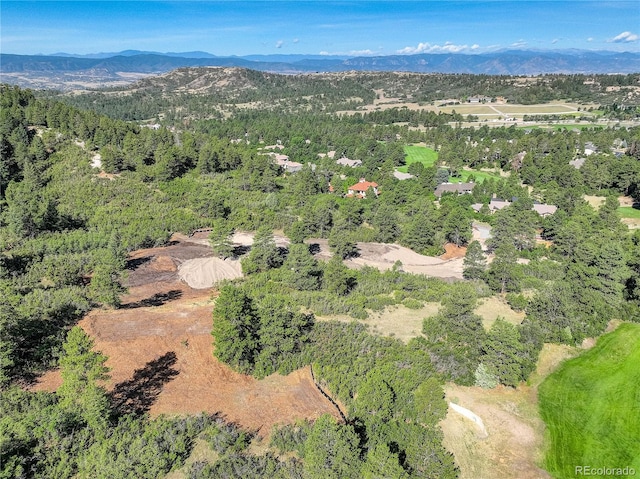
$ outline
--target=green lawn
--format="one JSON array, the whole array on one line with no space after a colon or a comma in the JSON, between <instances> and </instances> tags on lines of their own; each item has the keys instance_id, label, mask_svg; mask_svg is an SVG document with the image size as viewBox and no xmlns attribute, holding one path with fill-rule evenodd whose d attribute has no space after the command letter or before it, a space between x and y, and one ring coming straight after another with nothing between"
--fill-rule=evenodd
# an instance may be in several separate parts
<instances>
[{"instance_id":1,"label":"green lawn","mask_svg":"<svg viewBox=\"0 0 640 479\"><path fill-rule=\"evenodd\" d=\"M576 467L587 466L594 468L620 468L629 467L640 473L640 324L622 324L617 330L601 337L595 346L578 357L567 361L541 384L538 392L541 416L547 425L545 467L555 478L574 478L582 474L576 474ZM595 475L590 477L613 477L609 474Z\"/></svg>"},{"instance_id":2,"label":"green lawn","mask_svg":"<svg viewBox=\"0 0 640 479\"><path fill-rule=\"evenodd\" d=\"M492 178L496 179L501 178L499 174L489 172L481 171L476 170L472 171L463 170L459 177L450 177L449 181L453 183L466 182L472 174L475 178L475 182L482 183L485 179Z\"/></svg>"},{"instance_id":3,"label":"green lawn","mask_svg":"<svg viewBox=\"0 0 640 479\"><path fill-rule=\"evenodd\" d=\"M396 169L407 174L408 165L415 162L421 162L426 167L432 167L437 161L438 157L438 153L434 150L430 148L419 146L405 146L404 149L406 156L406 164Z\"/></svg>"},{"instance_id":4,"label":"green lawn","mask_svg":"<svg viewBox=\"0 0 640 479\"><path fill-rule=\"evenodd\" d=\"M618 207L618 212L621 218L627 218L640 219L640 209L635 208L631 207Z\"/></svg>"}]
</instances>

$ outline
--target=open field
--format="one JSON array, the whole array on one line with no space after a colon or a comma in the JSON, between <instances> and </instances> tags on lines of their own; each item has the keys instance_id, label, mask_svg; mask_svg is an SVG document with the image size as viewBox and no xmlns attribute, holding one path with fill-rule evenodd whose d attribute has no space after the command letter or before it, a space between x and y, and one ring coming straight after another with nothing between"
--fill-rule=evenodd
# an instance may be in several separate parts
<instances>
[{"instance_id":1,"label":"open field","mask_svg":"<svg viewBox=\"0 0 640 479\"><path fill-rule=\"evenodd\" d=\"M425 303L420 309L411 309L401 305L388 306L381 311L369 311L369 317L361 322L370 326L372 332L379 335L395 337L406 343L412 338L421 335L423 322L425 318L437 315L440 308L440 303L436 302ZM512 324L520 324L524 318L524 313L515 312L500 298L496 296L482 298L474 312L483 318L483 327L488 330L499 316ZM317 321L328 321L332 320L346 322L357 321L349 315L329 315L316 317Z\"/></svg>"},{"instance_id":2,"label":"open field","mask_svg":"<svg viewBox=\"0 0 640 479\"><path fill-rule=\"evenodd\" d=\"M466 115L493 115L500 114L495 110L490 107L492 106L481 104L472 104L460 103L462 104L438 107L439 111L446 113L451 113L455 112L459 114Z\"/></svg>"},{"instance_id":3,"label":"open field","mask_svg":"<svg viewBox=\"0 0 640 479\"><path fill-rule=\"evenodd\" d=\"M426 303L421 309L411 309L401 305L388 306L383 311L369 312L369 317L365 320L358 320L361 322L370 326L370 332L384 336L389 336L394 337L406 343L412 338L421 335L422 327L424 318L436 315L440 307L440 303ZM334 321L351 322L356 320L350 316L346 315L328 315L315 318L319 321Z\"/></svg>"},{"instance_id":4,"label":"open field","mask_svg":"<svg viewBox=\"0 0 640 479\"><path fill-rule=\"evenodd\" d=\"M482 317L485 329L489 330L498 317L501 317L511 324L517 325L521 323L525 316L525 312L516 312L501 298L497 296L493 296L486 298L479 299L479 305L474 312Z\"/></svg>"},{"instance_id":5,"label":"open field","mask_svg":"<svg viewBox=\"0 0 640 479\"><path fill-rule=\"evenodd\" d=\"M437 162L438 154L435 150L427 147L411 145L413 146L405 146L404 149L406 156L406 165L397 168L400 172L406 173L410 164L418 162L422 163L426 167L431 167Z\"/></svg>"},{"instance_id":6,"label":"open field","mask_svg":"<svg viewBox=\"0 0 640 479\"><path fill-rule=\"evenodd\" d=\"M539 390L541 414L548 426L549 447L545 457L546 468L559 478L576 478L576 466L619 468L630 467L640 472L640 422L638 418L640 411L638 399L640 393L640 324L622 324L615 331L601 337L592 349L563 364L541 384ZM610 477L617 474L601 474L594 477Z\"/></svg>"},{"instance_id":7,"label":"open field","mask_svg":"<svg viewBox=\"0 0 640 479\"><path fill-rule=\"evenodd\" d=\"M577 112L577 106L564 104L547 104L523 105L505 104L497 107L501 112L512 115L525 115L548 114L565 114ZM587 112L579 112L581 113L588 114Z\"/></svg>"}]
</instances>

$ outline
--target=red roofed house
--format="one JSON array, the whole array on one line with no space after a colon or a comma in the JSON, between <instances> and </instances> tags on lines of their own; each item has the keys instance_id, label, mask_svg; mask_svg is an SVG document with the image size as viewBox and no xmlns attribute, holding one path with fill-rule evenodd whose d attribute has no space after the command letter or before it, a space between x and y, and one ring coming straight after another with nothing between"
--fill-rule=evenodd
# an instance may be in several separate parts
<instances>
[{"instance_id":1,"label":"red roofed house","mask_svg":"<svg viewBox=\"0 0 640 479\"><path fill-rule=\"evenodd\" d=\"M378 184L374 182L367 182L364 178L360 178L360 181L354 185L350 186L348 189L348 196L356 196L362 198L366 198L366 192L371 188L376 196L378 196L378 189L377 191Z\"/></svg>"}]
</instances>

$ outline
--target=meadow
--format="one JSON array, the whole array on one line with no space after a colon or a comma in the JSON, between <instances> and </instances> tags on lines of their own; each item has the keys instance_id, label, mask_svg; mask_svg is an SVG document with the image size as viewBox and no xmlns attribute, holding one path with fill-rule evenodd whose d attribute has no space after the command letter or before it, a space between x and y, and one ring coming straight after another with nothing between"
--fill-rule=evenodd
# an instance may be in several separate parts
<instances>
[{"instance_id":1,"label":"meadow","mask_svg":"<svg viewBox=\"0 0 640 479\"><path fill-rule=\"evenodd\" d=\"M434 150L430 148L421 146L412 145L403 147L406 156L405 161L407 161L405 165L397 168L399 172L407 173L408 167L411 163L419 162L423 164L425 168L433 166L438 161L438 153Z\"/></svg>"},{"instance_id":2,"label":"meadow","mask_svg":"<svg viewBox=\"0 0 640 479\"><path fill-rule=\"evenodd\" d=\"M540 414L547 425L547 448L544 466L555 478L576 478L576 467L609 468L632 468L640 472L640 422L638 418L640 411L640 368L640 324L623 324L614 331L601 337L593 348L579 356L564 363L539 386ZM616 474L606 473L591 477L610 477Z\"/></svg>"}]
</instances>

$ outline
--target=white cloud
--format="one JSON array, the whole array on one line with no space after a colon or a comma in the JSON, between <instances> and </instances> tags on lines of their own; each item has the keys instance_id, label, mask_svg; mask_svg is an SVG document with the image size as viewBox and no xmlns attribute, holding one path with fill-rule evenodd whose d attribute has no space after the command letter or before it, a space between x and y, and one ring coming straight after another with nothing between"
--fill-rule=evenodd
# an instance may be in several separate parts
<instances>
[{"instance_id":1,"label":"white cloud","mask_svg":"<svg viewBox=\"0 0 640 479\"><path fill-rule=\"evenodd\" d=\"M329 56L333 55L350 56L363 56L378 55L381 53L368 49L362 50L340 51L328 52L330 51L320 51L318 55Z\"/></svg>"},{"instance_id":2,"label":"white cloud","mask_svg":"<svg viewBox=\"0 0 640 479\"><path fill-rule=\"evenodd\" d=\"M556 38L552 40L551 43L552 44L557 44L559 40L559 39Z\"/></svg>"},{"instance_id":3,"label":"white cloud","mask_svg":"<svg viewBox=\"0 0 640 479\"><path fill-rule=\"evenodd\" d=\"M527 42L523 40L518 40L520 41L515 42L510 45L510 47L517 48L522 47L527 45Z\"/></svg>"},{"instance_id":4,"label":"white cloud","mask_svg":"<svg viewBox=\"0 0 640 479\"><path fill-rule=\"evenodd\" d=\"M479 44L475 44L470 46L466 44L462 45L458 45L451 42L447 42L443 45L431 44L427 42L421 43L414 47L408 46L396 51L399 54L407 54L430 53L457 53L463 51L476 50L480 48Z\"/></svg>"},{"instance_id":5,"label":"white cloud","mask_svg":"<svg viewBox=\"0 0 640 479\"><path fill-rule=\"evenodd\" d=\"M297 38L295 38L291 41L295 44L299 43L299 39Z\"/></svg>"},{"instance_id":6,"label":"white cloud","mask_svg":"<svg viewBox=\"0 0 640 479\"><path fill-rule=\"evenodd\" d=\"M373 55L376 53L375 52L369 49L364 49L366 50L355 50L349 51L349 55L358 55L356 56L365 55Z\"/></svg>"},{"instance_id":7,"label":"white cloud","mask_svg":"<svg viewBox=\"0 0 640 479\"><path fill-rule=\"evenodd\" d=\"M609 41L609 42L616 43L629 43L638 41L639 37L638 35L628 31L626 31L621 33Z\"/></svg>"},{"instance_id":8,"label":"white cloud","mask_svg":"<svg viewBox=\"0 0 640 479\"><path fill-rule=\"evenodd\" d=\"M589 37L587 40L589 42L591 42L595 39L593 37Z\"/></svg>"},{"instance_id":9,"label":"white cloud","mask_svg":"<svg viewBox=\"0 0 640 479\"><path fill-rule=\"evenodd\" d=\"M279 39L276 43L275 47L279 49L280 47L281 49L284 44L284 41L280 40Z\"/></svg>"}]
</instances>

